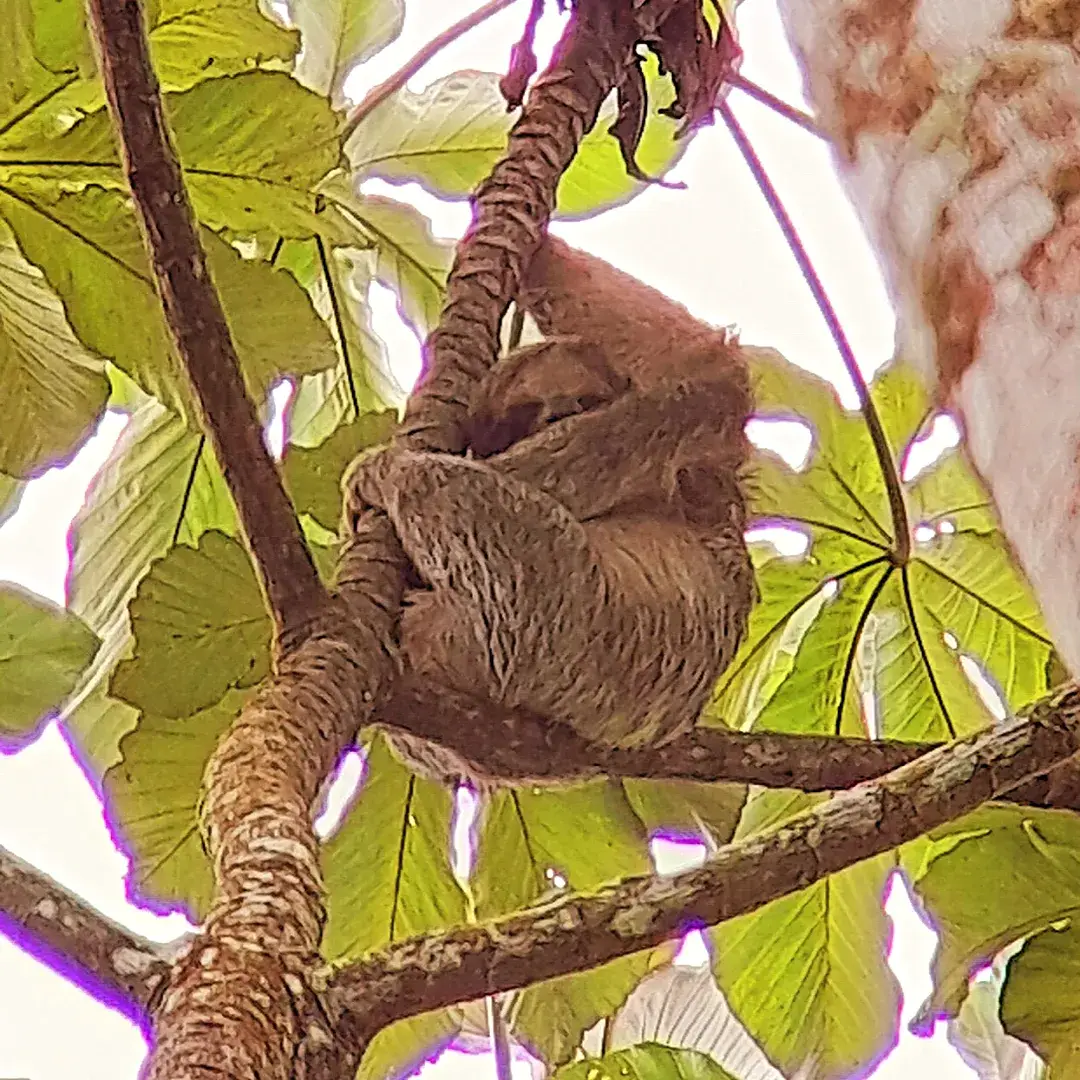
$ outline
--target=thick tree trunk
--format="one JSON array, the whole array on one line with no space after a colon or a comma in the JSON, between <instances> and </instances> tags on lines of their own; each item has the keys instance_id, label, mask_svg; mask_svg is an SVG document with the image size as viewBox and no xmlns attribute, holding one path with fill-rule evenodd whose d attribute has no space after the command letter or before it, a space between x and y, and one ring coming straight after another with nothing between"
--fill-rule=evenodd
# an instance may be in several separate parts
<instances>
[{"instance_id":1,"label":"thick tree trunk","mask_svg":"<svg viewBox=\"0 0 1080 1080\"><path fill-rule=\"evenodd\" d=\"M919 362L940 396L962 419L968 455L990 489L1006 533L1032 583L1072 674L1080 675L1080 249L1080 65L1075 48L1080 12L1074 5L1003 0L779 0L820 124L835 140L847 187L880 250L895 298L903 356Z\"/></svg>"}]
</instances>

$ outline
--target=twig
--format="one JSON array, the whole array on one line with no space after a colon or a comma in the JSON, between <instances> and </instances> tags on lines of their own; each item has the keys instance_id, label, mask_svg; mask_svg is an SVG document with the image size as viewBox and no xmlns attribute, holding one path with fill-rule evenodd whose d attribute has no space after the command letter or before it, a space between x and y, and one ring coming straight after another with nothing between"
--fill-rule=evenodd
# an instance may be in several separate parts
<instances>
[{"instance_id":1,"label":"twig","mask_svg":"<svg viewBox=\"0 0 1080 1080\"><path fill-rule=\"evenodd\" d=\"M783 117L817 137L826 140L828 137L811 115L789 104L751 80L748 79L736 70L728 74L727 83L763 104Z\"/></svg>"},{"instance_id":2,"label":"twig","mask_svg":"<svg viewBox=\"0 0 1080 1080\"><path fill-rule=\"evenodd\" d=\"M149 1004L164 985L171 967L157 946L112 922L68 889L0 847L0 925L7 936L62 975L87 988L95 995L137 1022L145 1021Z\"/></svg>"},{"instance_id":3,"label":"twig","mask_svg":"<svg viewBox=\"0 0 1080 1080\"><path fill-rule=\"evenodd\" d=\"M339 1038L358 1056L373 1033L388 1023L424 1011L585 970L676 937L690 924L713 925L756 909L870 857L892 850L973 810L1080 751L1080 691L1070 688L1008 725L935 750L881 778L841 794L779 826L724 847L701 868L670 877L642 877L477 926L405 941L340 972L331 982L330 999Z\"/></svg>"},{"instance_id":4,"label":"twig","mask_svg":"<svg viewBox=\"0 0 1080 1080\"><path fill-rule=\"evenodd\" d=\"M588 779L599 776L705 783L728 782L815 792L842 790L878 777L918 758L942 744L767 732L745 732L719 727L698 727L660 747L629 750L612 749L588 742L569 728L523 710L505 709L444 687L437 690L408 675L395 688L393 696L374 715L378 723L436 741L469 762L475 774L497 783L525 784ZM1080 768L1071 762L1054 771L1053 782L1045 776L1010 791L1007 801L1042 807L1080 809Z\"/></svg>"},{"instance_id":5,"label":"twig","mask_svg":"<svg viewBox=\"0 0 1080 1080\"><path fill-rule=\"evenodd\" d=\"M911 552L911 535L904 498L895 461L874 402L842 326L796 229L769 177L741 126L725 100L718 109L783 233L790 249L824 319L859 398L860 408L866 421L887 491L895 536L892 557L897 565L906 565Z\"/></svg>"},{"instance_id":6,"label":"twig","mask_svg":"<svg viewBox=\"0 0 1080 1080\"><path fill-rule=\"evenodd\" d=\"M279 633L286 633L311 618L324 602L325 594L302 537L300 526L276 467L267 450L254 405L246 391L224 312L212 283L175 152L163 118L159 88L151 66L138 0L90 0L89 5L108 100L120 137L126 174L145 236L167 320L195 392L236 506Z\"/></svg>"},{"instance_id":7,"label":"twig","mask_svg":"<svg viewBox=\"0 0 1080 1080\"><path fill-rule=\"evenodd\" d=\"M484 5L461 19L433 38L392 75L369 91L365 96L349 113L343 129L343 143L349 139L367 116L390 96L398 91L434 57L449 44L492 16L512 5L517 0L489 0Z\"/></svg>"}]
</instances>

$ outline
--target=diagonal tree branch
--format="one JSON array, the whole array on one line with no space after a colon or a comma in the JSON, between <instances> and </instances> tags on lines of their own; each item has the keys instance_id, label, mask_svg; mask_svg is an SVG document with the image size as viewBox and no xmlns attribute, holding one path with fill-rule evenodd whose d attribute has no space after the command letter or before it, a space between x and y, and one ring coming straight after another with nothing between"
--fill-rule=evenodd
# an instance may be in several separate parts
<instances>
[{"instance_id":1,"label":"diagonal tree branch","mask_svg":"<svg viewBox=\"0 0 1080 1080\"><path fill-rule=\"evenodd\" d=\"M1073 756L1080 748L1080 690L1071 688L1043 701L1007 727L938 748L765 833L726 846L702 868L672 878L646 877L626 881L592 896L573 896L493 922L408 941L337 972L330 981L325 1019L335 1037L308 1050L307 1075L332 1078L351 1076L369 1038L379 1027L406 1016L582 970L675 936L694 920L711 925L753 909L866 858L901 845L993 799L1014 799L1044 772L1076 771ZM35 954L44 949L59 972L82 981L74 969L85 971L125 1013L139 1019L160 989L169 966L159 949L116 926L46 876L0 849L0 906L17 939ZM327 1034L321 1025L308 1028L308 1043L320 1044Z\"/></svg>"},{"instance_id":2,"label":"diagonal tree branch","mask_svg":"<svg viewBox=\"0 0 1080 1080\"><path fill-rule=\"evenodd\" d=\"M733 782L814 792L843 790L878 777L916 759L942 744L889 741L769 732L743 732L726 728L700 726L658 748L613 749L588 742L565 725L555 725L524 709L508 709L441 687L436 691L421 680L406 675L395 687L392 697L375 712L377 722L445 745L472 765L476 775L498 783L552 782L601 776L703 782ZM1080 765L1069 762L1052 773L1012 789L1005 801L1043 807L1080 809Z\"/></svg>"},{"instance_id":3,"label":"diagonal tree branch","mask_svg":"<svg viewBox=\"0 0 1080 1080\"><path fill-rule=\"evenodd\" d=\"M898 847L1004 794L1080 751L1080 690L1070 687L1005 727L936 749L876 780L841 793L817 807L764 832L725 846L701 868L664 878L652 876L628 880L590 895L569 896L549 905L481 925L406 941L339 972L331 982L329 1000L339 1041L357 1061L370 1037L385 1024L431 1009L525 986L542 980L585 970L668 940L694 924L713 925L755 909L865 859Z\"/></svg>"},{"instance_id":4,"label":"diagonal tree branch","mask_svg":"<svg viewBox=\"0 0 1080 1080\"><path fill-rule=\"evenodd\" d=\"M61 974L90 989L93 994L137 1021L145 1020L152 999L163 989L170 967L165 950L115 924L66 888L4 849L0 850L0 925L7 936Z\"/></svg>"},{"instance_id":5,"label":"diagonal tree branch","mask_svg":"<svg viewBox=\"0 0 1080 1080\"><path fill-rule=\"evenodd\" d=\"M120 140L126 174L146 238L168 324L196 392L206 429L212 438L256 564L279 633L301 625L323 606L325 595L278 471L266 448L255 408L245 389L235 349L218 295L213 287L176 156L164 120L159 89L151 65L138 0L89 0L104 83Z\"/></svg>"}]
</instances>

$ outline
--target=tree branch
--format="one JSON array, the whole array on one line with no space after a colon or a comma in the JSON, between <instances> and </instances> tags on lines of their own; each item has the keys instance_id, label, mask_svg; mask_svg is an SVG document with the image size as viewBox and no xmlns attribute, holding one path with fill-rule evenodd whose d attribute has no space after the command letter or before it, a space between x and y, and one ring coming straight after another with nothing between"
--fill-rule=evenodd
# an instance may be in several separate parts
<instances>
[{"instance_id":1,"label":"tree branch","mask_svg":"<svg viewBox=\"0 0 1080 1080\"><path fill-rule=\"evenodd\" d=\"M61 975L90 990L96 996L137 1022L145 1020L151 1000L164 986L171 966L159 947L117 925L55 881L0 846L0 925L6 935Z\"/></svg>"},{"instance_id":2,"label":"tree branch","mask_svg":"<svg viewBox=\"0 0 1080 1080\"><path fill-rule=\"evenodd\" d=\"M815 792L843 790L878 777L916 759L942 744L891 741L767 732L742 732L727 728L700 726L660 747L628 750L608 748L589 742L568 727L521 709L510 709L445 688L435 688L408 673L396 684L391 698L376 711L375 722L412 735L435 741L470 763L475 775L495 783L527 784L589 779L598 776L709 783L731 782ZM1005 801L1049 808L1080 809L1080 765L1069 762L1054 770L1053 779L1042 777L1014 788Z\"/></svg>"},{"instance_id":3,"label":"tree branch","mask_svg":"<svg viewBox=\"0 0 1080 1080\"><path fill-rule=\"evenodd\" d=\"M176 154L164 122L158 84L152 69L138 0L90 0L89 7L107 97L118 129L126 173L149 251L168 324L193 386L250 546L279 633L300 625L323 605L325 594L302 537L300 525L265 443L254 405L246 391L226 319L210 277Z\"/></svg>"},{"instance_id":4,"label":"tree branch","mask_svg":"<svg viewBox=\"0 0 1080 1080\"><path fill-rule=\"evenodd\" d=\"M425 1011L588 969L675 937L696 923L710 926L761 907L865 859L896 848L1000 796L1080 751L1080 690L1073 688L1038 704L1028 714L1006 726L934 750L879 779L841 793L817 807L764 832L725 846L702 867L669 877L641 877L481 925L405 941L339 972L331 982L329 999L340 1044L347 1046L355 1064L372 1035L388 1023Z\"/></svg>"}]
</instances>

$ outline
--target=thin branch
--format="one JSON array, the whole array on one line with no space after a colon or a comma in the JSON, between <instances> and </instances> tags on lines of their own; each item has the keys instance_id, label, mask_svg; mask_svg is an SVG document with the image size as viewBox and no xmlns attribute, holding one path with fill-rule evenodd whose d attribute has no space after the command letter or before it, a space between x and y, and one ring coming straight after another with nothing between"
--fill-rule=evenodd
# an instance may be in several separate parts
<instances>
[{"instance_id":1,"label":"thin branch","mask_svg":"<svg viewBox=\"0 0 1080 1080\"><path fill-rule=\"evenodd\" d=\"M339 972L331 982L329 1001L339 1040L358 1056L372 1035L387 1024L421 1012L585 970L677 937L690 925L713 925L756 909L866 859L894 849L969 812L1080 752L1080 691L1072 688L1035 706L1028 715L1008 725L935 750L877 780L839 794L815 808L766 831L721 848L703 867L670 877L645 876L487 923L405 941Z\"/></svg>"},{"instance_id":2,"label":"thin branch","mask_svg":"<svg viewBox=\"0 0 1080 1080\"><path fill-rule=\"evenodd\" d=\"M138 0L90 0L89 8L109 103L120 137L126 174L145 236L168 323L194 390L241 520L279 632L303 623L322 606L325 594L302 537L300 525L264 441L256 410L246 391L226 318L211 280L176 155L164 121L158 84L150 62Z\"/></svg>"},{"instance_id":3,"label":"thin branch","mask_svg":"<svg viewBox=\"0 0 1080 1080\"><path fill-rule=\"evenodd\" d=\"M743 732L727 728L699 726L658 748L614 749L588 742L568 727L523 710L503 709L489 702L442 688L436 689L408 675L374 717L378 723L436 741L470 763L476 775L497 783L518 784L582 781L599 776L706 783L727 782L814 792L839 791L881 776L941 746L937 743L892 741L768 732ZM1028 805L1080 810L1080 799L1063 781L1067 772L1080 781L1080 766L1070 762L1057 769L1053 786L1045 776L1012 790L1007 801Z\"/></svg>"},{"instance_id":4,"label":"thin branch","mask_svg":"<svg viewBox=\"0 0 1080 1080\"><path fill-rule=\"evenodd\" d=\"M874 402L842 326L796 229L766 171L726 100L719 105L718 110L728 128L777 222L824 319L859 398L860 408L866 421L887 491L895 537L894 561L904 566L910 557L911 539L906 507L895 460Z\"/></svg>"},{"instance_id":5,"label":"thin branch","mask_svg":"<svg viewBox=\"0 0 1080 1080\"><path fill-rule=\"evenodd\" d=\"M798 126L819 138L827 141L828 137L811 115L789 104L751 80L748 79L736 71L732 71L726 80L729 85L743 92Z\"/></svg>"},{"instance_id":6,"label":"thin branch","mask_svg":"<svg viewBox=\"0 0 1080 1080\"><path fill-rule=\"evenodd\" d=\"M171 967L163 949L117 925L66 888L0 846L0 931L61 975L72 980L137 1022L144 1022L151 1002L164 985Z\"/></svg>"},{"instance_id":7,"label":"thin branch","mask_svg":"<svg viewBox=\"0 0 1080 1080\"><path fill-rule=\"evenodd\" d=\"M383 102L406 85L410 79L443 49L461 36L499 12L511 6L517 0L489 0L485 4L461 19L433 38L396 72L368 92L365 96L349 113L343 131L343 144L351 137L362 122Z\"/></svg>"}]
</instances>

